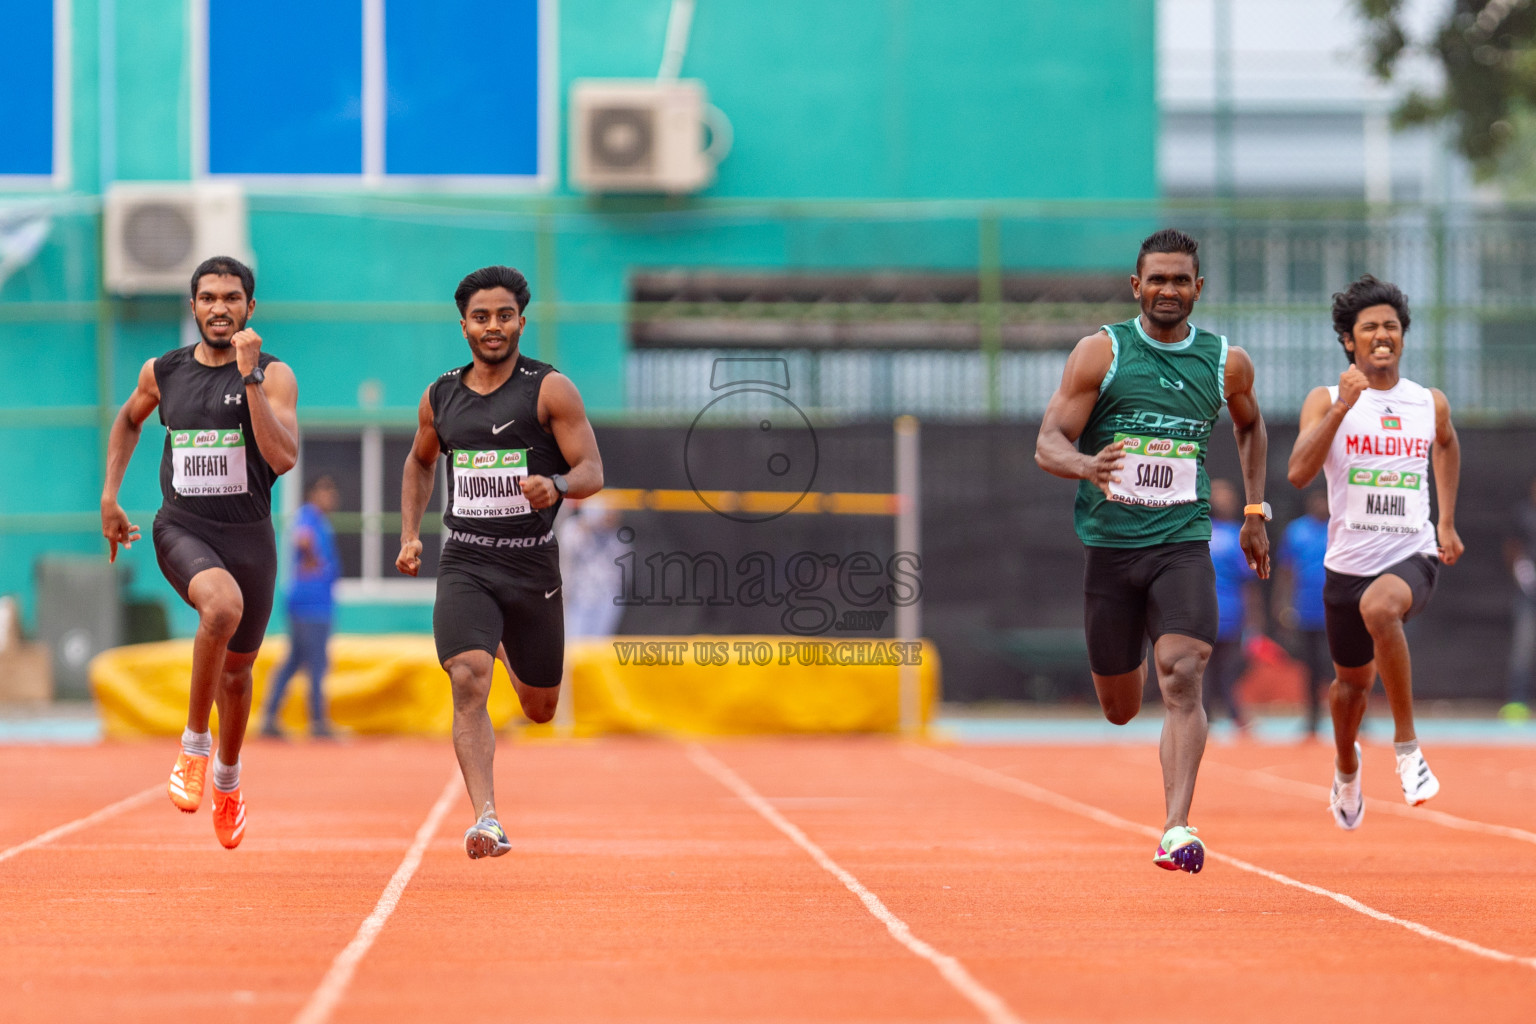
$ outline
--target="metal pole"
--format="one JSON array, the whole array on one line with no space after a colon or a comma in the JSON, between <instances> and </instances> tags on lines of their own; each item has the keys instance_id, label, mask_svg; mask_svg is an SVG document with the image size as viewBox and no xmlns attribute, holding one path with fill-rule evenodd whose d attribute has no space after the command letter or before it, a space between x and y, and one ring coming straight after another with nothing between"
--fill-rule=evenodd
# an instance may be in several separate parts
<instances>
[{"instance_id":1,"label":"metal pole","mask_svg":"<svg viewBox=\"0 0 1536 1024\"><path fill-rule=\"evenodd\" d=\"M986 367L987 407L988 417L995 418L1000 415L1001 403L999 360L1002 343L1002 250L1000 221L995 213L987 211L980 216L978 228L978 287L979 339Z\"/></svg>"},{"instance_id":2,"label":"metal pole","mask_svg":"<svg viewBox=\"0 0 1536 1024\"><path fill-rule=\"evenodd\" d=\"M896 556L909 555L920 567L921 551L920 524L920 437L918 420L910 415L902 415L895 420L895 487L898 499L896 522ZM906 734L921 733L924 728L920 668L904 661L898 671L900 728ZM920 589L909 603L897 603L895 610L895 628L897 640L903 644L920 642L921 632Z\"/></svg>"},{"instance_id":3,"label":"metal pole","mask_svg":"<svg viewBox=\"0 0 1536 1024\"><path fill-rule=\"evenodd\" d=\"M364 428L361 438L361 482L362 486L361 505L362 520L361 541L361 576L367 586L376 587L382 577L383 560L381 547L383 536L382 530L384 463L384 445L382 429L376 426Z\"/></svg>"},{"instance_id":4,"label":"metal pole","mask_svg":"<svg viewBox=\"0 0 1536 1024\"><path fill-rule=\"evenodd\" d=\"M1235 197L1234 95L1233 64L1233 33L1231 0L1213 0L1213 42L1214 96L1215 190L1218 198L1226 200Z\"/></svg>"},{"instance_id":5,"label":"metal pole","mask_svg":"<svg viewBox=\"0 0 1536 1024\"><path fill-rule=\"evenodd\" d=\"M536 327L537 359L556 365L558 358L558 335L559 327L556 238L555 218L545 210L537 217L535 234L536 256L536 292L530 302Z\"/></svg>"}]
</instances>

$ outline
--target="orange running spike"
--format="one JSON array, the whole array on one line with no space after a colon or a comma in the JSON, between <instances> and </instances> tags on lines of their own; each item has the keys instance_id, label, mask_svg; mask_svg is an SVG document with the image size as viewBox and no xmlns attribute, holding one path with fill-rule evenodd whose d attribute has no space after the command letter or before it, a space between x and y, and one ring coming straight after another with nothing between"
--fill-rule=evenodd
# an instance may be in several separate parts
<instances>
[{"instance_id":1,"label":"orange running spike","mask_svg":"<svg viewBox=\"0 0 1536 1024\"><path fill-rule=\"evenodd\" d=\"M216 835L223 846L228 849L233 849L239 845L245 833L246 811L244 800L239 788L227 793L219 791L215 787L213 801L213 819Z\"/></svg>"},{"instance_id":2,"label":"orange running spike","mask_svg":"<svg viewBox=\"0 0 1536 1024\"><path fill-rule=\"evenodd\" d=\"M172 803L184 813L193 813L199 809L203 795L204 783L209 760L207 756L191 755L181 751L168 781L168 792Z\"/></svg>"}]
</instances>

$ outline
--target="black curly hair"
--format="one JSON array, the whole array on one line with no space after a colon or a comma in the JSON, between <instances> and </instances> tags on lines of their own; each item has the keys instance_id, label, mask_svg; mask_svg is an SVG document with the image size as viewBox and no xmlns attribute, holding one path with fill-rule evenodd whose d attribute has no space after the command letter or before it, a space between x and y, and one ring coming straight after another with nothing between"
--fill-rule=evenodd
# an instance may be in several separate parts
<instances>
[{"instance_id":1,"label":"black curly hair","mask_svg":"<svg viewBox=\"0 0 1536 1024\"><path fill-rule=\"evenodd\" d=\"M1354 357L1345 344L1353 340L1353 330L1361 311L1376 305L1391 305L1397 314L1405 335L1410 325L1409 301L1405 293L1395 285L1366 274L1354 282L1346 290L1333 294L1332 318L1335 331L1349 361L1353 363Z\"/></svg>"},{"instance_id":2,"label":"black curly hair","mask_svg":"<svg viewBox=\"0 0 1536 1024\"><path fill-rule=\"evenodd\" d=\"M1140 274L1143 257L1150 253L1180 253L1190 256L1193 262L1195 277L1199 277L1200 260L1198 251L1199 245L1195 239L1181 231L1171 228L1165 228L1149 236L1141 243L1136 262L1137 273Z\"/></svg>"},{"instance_id":3,"label":"black curly hair","mask_svg":"<svg viewBox=\"0 0 1536 1024\"><path fill-rule=\"evenodd\" d=\"M525 312L531 297L529 286L524 275L516 269L506 266L497 265L481 268L464 277L455 291L455 301L462 317L466 311L469 300L475 292L500 287L509 291L514 297L520 314Z\"/></svg>"}]
</instances>

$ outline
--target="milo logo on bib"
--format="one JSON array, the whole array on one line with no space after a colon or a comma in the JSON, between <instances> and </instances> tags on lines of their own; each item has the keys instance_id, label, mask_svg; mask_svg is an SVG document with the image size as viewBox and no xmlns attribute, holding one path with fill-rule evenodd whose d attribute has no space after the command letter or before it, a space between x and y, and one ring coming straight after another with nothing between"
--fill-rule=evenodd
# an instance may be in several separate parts
<instances>
[{"instance_id":1,"label":"milo logo on bib","mask_svg":"<svg viewBox=\"0 0 1536 1024\"><path fill-rule=\"evenodd\" d=\"M248 493L246 450L242 429L172 430L172 488L179 496L216 496Z\"/></svg>"},{"instance_id":2,"label":"milo logo on bib","mask_svg":"<svg viewBox=\"0 0 1536 1024\"><path fill-rule=\"evenodd\" d=\"M1391 469L1353 468L1348 474L1347 500L1344 524L1347 529L1375 533L1415 533L1422 529L1428 518L1428 496L1423 486L1423 473Z\"/></svg>"},{"instance_id":3,"label":"milo logo on bib","mask_svg":"<svg viewBox=\"0 0 1536 1024\"><path fill-rule=\"evenodd\" d=\"M1110 499L1123 503L1151 507L1163 507L1196 501L1200 446L1194 442L1181 442L1174 439L1117 433L1113 440L1123 443L1124 461L1119 472L1120 481L1111 481L1109 488Z\"/></svg>"},{"instance_id":4,"label":"milo logo on bib","mask_svg":"<svg viewBox=\"0 0 1536 1024\"><path fill-rule=\"evenodd\" d=\"M470 518L484 518L514 516L531 513L532 508L523 491L523 483L527 476L527 453L525 449L509 450L455 451L454 460L452 515Z\"/></svg>"}]
</instances>

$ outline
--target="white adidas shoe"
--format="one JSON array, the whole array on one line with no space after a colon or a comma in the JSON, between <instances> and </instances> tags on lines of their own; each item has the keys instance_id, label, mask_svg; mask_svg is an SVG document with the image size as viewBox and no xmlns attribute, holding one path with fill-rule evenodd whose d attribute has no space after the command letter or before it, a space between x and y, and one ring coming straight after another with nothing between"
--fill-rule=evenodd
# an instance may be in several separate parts
<instances>
[{"instance_id":1,"label":"white adidas shoe","mask_svg":"<svg viewBox=\"0 0 1536 1024\"><path fill-rule=\"evenodd\" d=\"M1419 806L1439 793L1440 785L1419 749L1410 754L1396 756L1397 771L1406 801L1409 805Z\"/></svg>"},{"instance_id":2,"label":"white adidas shoe","mask_svg":"<svg viewBox=\"0 0 1536 1024\"><path fill-rule=\"evenodd\" d=\"M1361 780L1363 773L1363 759L1360 744L1356 743L1357 771L1353 780L1349 782L1342 781L1336 766L1329 804L1329 808L1338 827L1345 830L1353 830L1359 827L1363 819L1364 807Z\"/></svg>"}]
</instances>

